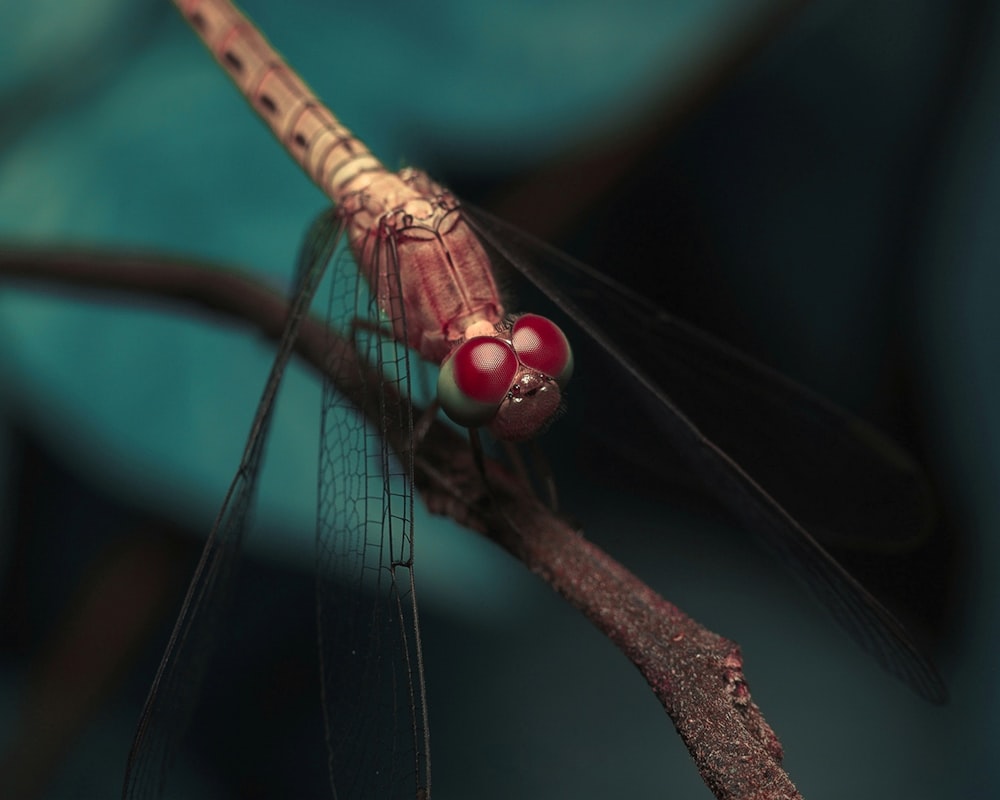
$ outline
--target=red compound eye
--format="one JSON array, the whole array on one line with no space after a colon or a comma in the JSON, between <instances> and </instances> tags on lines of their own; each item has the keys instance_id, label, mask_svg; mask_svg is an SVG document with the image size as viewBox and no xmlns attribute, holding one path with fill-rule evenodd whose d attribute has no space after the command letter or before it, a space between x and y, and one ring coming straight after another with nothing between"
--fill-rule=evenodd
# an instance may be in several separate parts
<instances>
[{"instance_id":1,"label":"red compound eye","mask_svg":"<svg viewBox=\"0 0 1000 800\"><path fill-rule=\"evenodd\" d=\"M572 351L565 335L558 326L546 318L532 314L524 314L516 320L512 330L511 339L518 358L522 364L554 379L560 386L564 386L572 373L573 365Z\"/></svg>"},{"instance_id":2,"label":"red compound eye","mask_svg":"<svg viewBox=\"0 0 1000 800\"><path fill-rule=\"evenodd\" d=\"M506 395L517 369L517 358L513 350L505 342L489 337L477 337L463 344L454 355L455 382L458 388L464 395L473 401L487 403L499 403Z\"/></svg>"},{"instance_id":3,"label":"red compound eye","mask_svg":"<svg viewBox=\"0 0 1000 800\"><path fill-rule=\"evenodd\" d=\"M476 337L464 343L443 363L438 382L438 397L444 411L456 422L471 427L483 425L492 420L500 403L507 395L518 369L518 361L513 349L507 342L491 337Z\"/></svg>"}]
</instances>

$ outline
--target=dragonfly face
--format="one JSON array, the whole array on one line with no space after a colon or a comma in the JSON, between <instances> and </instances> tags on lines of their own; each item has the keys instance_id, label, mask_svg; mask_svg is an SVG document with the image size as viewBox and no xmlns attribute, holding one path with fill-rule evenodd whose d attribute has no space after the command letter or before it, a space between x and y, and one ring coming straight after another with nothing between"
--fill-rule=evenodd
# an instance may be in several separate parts
<instances>
[{"instance_id":1,"label":"dragonfly face","mask_svg":"<svg viewBox=\"0 0 1000 800\"><path fill-rule=\"evenodd\" d=\"M468 427L488 426L496 437L510 442L529 439L541 432L550 423L560 406L561 392L573 372L573 357L569 342L560 328L548 319L537 315L525 314L493 336L476 336L460 344L443 362L438 382L438 398L444 411L453 421Z\"/></svg>"}]
</instances>

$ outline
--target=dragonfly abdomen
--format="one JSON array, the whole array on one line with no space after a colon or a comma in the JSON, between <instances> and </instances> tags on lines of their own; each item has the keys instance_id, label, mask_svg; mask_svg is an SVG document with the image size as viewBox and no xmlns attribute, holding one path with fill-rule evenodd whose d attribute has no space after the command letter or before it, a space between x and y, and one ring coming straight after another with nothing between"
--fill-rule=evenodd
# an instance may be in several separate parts
<instances>
[{"instance_id":1,"label":"dragonfly abdomen","mask_svg":"<svg viewBox=\"0 0 1000 800\"><path fill-rule=\"evenodd\" d=\"M208 3L203 0L176 0L182 12L244 96L301 167L336 205L376 175L385 172L385 168L353 133L340 123L243 15L229 4Z\"/></svg>"}]
</instances>

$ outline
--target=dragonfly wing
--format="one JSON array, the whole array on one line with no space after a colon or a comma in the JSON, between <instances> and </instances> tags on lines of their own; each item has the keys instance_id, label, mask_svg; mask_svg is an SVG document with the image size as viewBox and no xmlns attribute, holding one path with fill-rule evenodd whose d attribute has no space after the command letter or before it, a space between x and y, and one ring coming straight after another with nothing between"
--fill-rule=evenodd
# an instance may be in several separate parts
<instances>
[{"instance_id":1,"label":"dragonfly wing","mask_svg":"<svg viewBox=\"0 0 1000 800\"><path fill-rule=\"evenodd\" d=\"M925 476L913 459L880 431L724 342L672 316L609 277L513 229L501 221L483 216L480 220L481 231L488 237L490 225L514 242L505 245L517 261L514 266L536 284L544 281L589 320L583 328L597 329L597 319L619 352L627 352L630 368L640 371L707 437L729 455L822 542L890 551L911 546L928 536L934 517ZM615 419L604 419L601 426L616 434ZM544 276L530 261L544 263Z\"/></svg>"},{"instance_id":2,"label":"dragonfly wing","mask_svg":"<svg viewBox=\"0 0 1000 800\"><path fill-rule=\"evenodd\" d=\"M331 783L336 798L412 798L426 796L429 785L428 731L417 610L413 582L413 453L394 454L372 420L403 433L407 442L412 432L409 350L388 334L388 320L381 319L374 299L380 287L367 288L345 247L342 268L335 269L330 297L330 318L349 318L362 365L375 365L382 381L373 381L354 366L332 361L324 373L338 376L343 393L327 377L324 382L319 481L320 494L317 537L317 604L322 686ZM388 295L399 298L398 269L393 264L370 271L379 279L394 282ZM375 247L374 258L392 258L392 246ZM361 407L346 399L346 393L362 397Z\"/></svg>"},{"instance_id":3,"label":"dragonfly wing","mask_svg":"<svg viewBox=\"0 0 1000 800\"><path fill-rule=\"evenodd\" d=\"M515 269L544 293L610 356L632 388L641 412L677 456L683 459L712 494L765 542L830 610L839 623L887 669L928 699L940 703L947 697L944 685L933 665L918 651L898 621L833 559L782 503L786 502L811 523L843 526L863 534L884 525L904 529L898 538L913 539L927 522L920 471L908 456L877 431L727 345L662 312L616 282L497 218L477 210L466 214L495 259Z\"/></svg>"},{"instance_id":4,"label":"dragonfly wing","mask_svg":"<svg viewBox=\"0 0 1000 800\"><path fill-rule=\"evenodd\" d=\"M231 598L235 569L246 532L268 429L273 415L274 402L302 321L307 315L316 290L342 231L336 219L322 218L312 228L301 253L292 290L289 315L279 343L279 347L256 412L242 459L215 523L207 539L143 709L127 762L123 798L153 798L163 796L168 769L192 714L222 618Z\"/></svg>"},{"instance_id":5,"label":"dragonfly wing","mask_svg":"<svg viewBox=\"0 0 1000 800\"><path fill-rule=\"evenodd\" d=\"M608 304L607 327L629 324L644 351L632 357L651 375L703 434L728 454L797 520L825 544L888 552L906 550L927 539L935 518L924 473L912 458L877 429L715 338L655 308L636 304L628 317L617 302Z\"/></svg>"}]
</instances>

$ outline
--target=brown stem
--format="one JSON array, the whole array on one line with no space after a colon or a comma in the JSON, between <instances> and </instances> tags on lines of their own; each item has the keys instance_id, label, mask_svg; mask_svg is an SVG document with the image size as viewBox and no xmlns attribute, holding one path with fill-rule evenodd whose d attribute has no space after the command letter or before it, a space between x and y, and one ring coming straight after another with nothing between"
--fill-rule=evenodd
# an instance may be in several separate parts
<instances>
[{"instance_id":1,"label":"brown stem","mask_svg":"<svg viewBox=\"0 0 1000 800\"><path fill-rule=\"evenodd\" d=\"M474 466L468 442L449 427L435 421L415 452L415 484L431 511L444 514L492 539L544 580L616 644L644 676L683 739L707 785L720 800L772 800L801 797L780 765L782 746L748 693L739 646L704 628L646 586L638 578L547 509L500 463L486 459L487 491ZM122 292L154 299L174 299L248 322L277 339L285 321L286 301L253 279L212 266L151 255L29 249L0 251L0 278L59 287ZM303 324L296 351L319 372L329 363L339 364L343 374L329 376L357 406L363 402L355 392L356 381L341 380L359 368L352 346L314 318ZM401 453L411 445L401 430L389 430L386 434L392 447ZM337 355L328 360L331 346Z\"/></svg>"}]
</instances>

